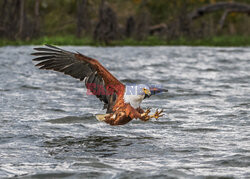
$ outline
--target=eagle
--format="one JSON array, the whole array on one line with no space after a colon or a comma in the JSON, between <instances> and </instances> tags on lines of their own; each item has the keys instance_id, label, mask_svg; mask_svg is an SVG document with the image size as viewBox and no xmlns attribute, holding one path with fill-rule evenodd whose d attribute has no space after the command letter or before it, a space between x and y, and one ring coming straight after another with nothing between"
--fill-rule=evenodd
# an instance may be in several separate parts
<instances>
[{"instance_id":1,"label":"eagle","mask_svg":"<svg viewBox=\"0 0 250 179\"><path fill-rule=\"evenodd\" d=\"M52 70L64 73L82 81L84 81L89 94L94 94L98 99L104 103L103 109L106 109L106 114L97 114L96 117L99 121L105 122L111 125L123 125L129 122L134 119L139 119L143 121L147 121L152 118L158 119L158 118L163 116L162 111L157 109L153 115L150 115L150 107L144 111L140 106L143 99L148 98L152 95L158 93L168 91L161 88L154 86L138 84L140 85L126 85L121 82L110 73L104 66L100 64L98 60L88 57L78 52L74 53L62 49L51 45L46 44L45 47L40 47L34 48L35 52L31 54L37 57L32 60L38 62L35 66L37 66L41 69Z\"/></svg>"}]
</instances>

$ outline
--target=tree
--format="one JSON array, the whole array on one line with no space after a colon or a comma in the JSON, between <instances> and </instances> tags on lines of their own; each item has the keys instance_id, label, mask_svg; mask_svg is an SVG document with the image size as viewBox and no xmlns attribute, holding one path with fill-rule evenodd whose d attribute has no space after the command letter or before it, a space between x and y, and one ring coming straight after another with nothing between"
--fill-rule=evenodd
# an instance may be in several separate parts
<instances>
[{"instance_id":1,"label":"tree","mask_svg":"<svg viewBox=\"0 0 250 179\"><path fill-rule=\"evenodd\" d=\"M20 0L12 1L4 0L3 5L2 3L1 18L1 28L0 32L1 32L0 36L6 37L11 39L15 39L20 31L22 31L22 28L19 26L23 24L19 22L21 18L18 17L22 14L20 14L21 5Z\"/></svg>"},{"instance_id":2,"label":"tree","mask_svg":"<svg viewBox=\"0 0 250 179\"><path fill-rule=\"evenodd\" d=\"M81 37L82 36L82 32L84 29L85 33L89 33L91 30L91 24L89 19L88 10L88 0L78 0L77 3L77 37Z\"/></svg>"},{"instance_id":3,"label":"tree","mask_svg":"<svg viewBox=\"0 0 250 179\"><path fill-rule=\"evenodd\" d=\"M25 11L25 6L24 8L25 4L25 0L18 0L20 1L19 10L20 13L19 18L18 33L16 34L16 38L19 37L21 37L22 39L23 35L24 20L25 13L24 15Z\"/></svg>"},{"instance_id":4,"label":"tree","mask_svg":"<svg viewBox=\"0 0 250 179\"><path fill-rule=\"evenodd\" d=\"M131 16L127 19L125 31L125 36L127 37L131 37L134 32L135 28L135 24L136 26L135 21L135 20L133 16Z\"/></svg>"},{"instance_id":5,"label":"tree","mask_svg":"<svg viewBox=\"0 0 250 179\"><path fill-rule=\"evenodd\" d=\"M40 18L40 0L37 0L35 1L34 10L35 17L34 22L34 27L35 25L34 30L34 36L38 36L40 33L40 21L41 23Z\"/></svg>"},{"instance_id":6,"label":"tree","mask_svg":"<svg viewBox=\"0 0 250 179\"><path fill-rule=\"evenodd\" d=\"M136 21L135 19L136 24L135 29L135 38L138 40L142 40L147 37L149 33L150 19L150 15L146 7L146 0L142 0L140 6L139 11L138 9L138 14L136 16Z\"/></svg>"},{"instance_id":7,"label":"tree","mask_svg":"<svg viewBox=\"0 0 250 179\"><path fill-rule=\"evenodd\" d=\"M117 39L118 37L118 29L117 18L116 14L108 4L103 0L102 1L99 10L99 21L96 26L94 33L94 39L98 41L103 42L106 44L108 44L113 40Z\"/></svg>"},{"instance_id":8,"label":"tree","mask_svg":"<svg viewBox=\"0 0 250 179\"><path fill-rule=\"evenodd\" d=\"M224 12L220 19L218 23L218 30L221 30L223 27L228 14L235 12L240 13L247 13L249 16L250 12L250 5L245 4L241 3L231 2L217 2L219 3L215 3L207 5L206 5L195 10L188 15L189 20L191 21L199 18L205 15L206 14L214 12L221 10L224 10Z\"/></svg>"}]
</instances>

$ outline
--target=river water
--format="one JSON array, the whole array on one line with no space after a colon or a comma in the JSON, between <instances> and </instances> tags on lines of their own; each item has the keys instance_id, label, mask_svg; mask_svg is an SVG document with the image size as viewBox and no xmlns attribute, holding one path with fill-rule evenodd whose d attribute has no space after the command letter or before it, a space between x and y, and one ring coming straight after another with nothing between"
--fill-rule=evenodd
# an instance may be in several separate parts
<instances>
[{"instance_id":1,"label":"river water","mask_svg":"<svg viewBox=\"0 0 250 179\"><path fill-rule=\"evenodd\" d=\"M94 114L103 113L101 102L93 96L87 96L84 83L63 74L56 72L41 70L34 67L31 54L33 46L22 46L18 47L0 47L0 174L0 178L11 177L52 178L202 178L208 177L213 178L219 177L230 178L250 178L250 48L217 48L195 47L119 47L105 48L68 46L62 48L79 52L97 59L124 83L147 83L161 85L169 90L169 92L146 99L142 104L143 108L151 107L153 112L156 108L164 108L165 116L156 121L142 122L136 119L124 126L111 126L96 120Z\"/></svg>"}]
</instances>

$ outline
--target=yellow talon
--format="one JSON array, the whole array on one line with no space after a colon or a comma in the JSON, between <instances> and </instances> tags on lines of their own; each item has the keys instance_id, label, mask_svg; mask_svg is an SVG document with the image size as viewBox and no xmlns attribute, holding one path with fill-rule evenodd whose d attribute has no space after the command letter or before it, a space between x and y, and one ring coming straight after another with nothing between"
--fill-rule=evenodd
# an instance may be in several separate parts
<instances>
[{"instance_id":1,"label":"yellow talon","mask_svg":"<svg viewBox=\"0 0 250 179\"><path fill-rule=\"evenodd\" d=\"M140 120L147 121L151 118L155 118L156 120L164 115L163 113L162 115L163 110L162 108L159 112L159 109L156 109L156 111L154 115L148 115L150 112L150 108L149 108L142 114L143 118Z\"/></svg>"},{"instance_id":2,"label":"yellow talon","mask_svg":"<svg viewBox=\"0 0 250 179\"><path fill-rule=\"evenodd\" d=\"M165 114L160 114L164 111L163 110L162 108L160 112L157 108L155 114L151 116L151 118L155 118L157 121L158 118L163 116Z\"/></svg>"}]
</instances>

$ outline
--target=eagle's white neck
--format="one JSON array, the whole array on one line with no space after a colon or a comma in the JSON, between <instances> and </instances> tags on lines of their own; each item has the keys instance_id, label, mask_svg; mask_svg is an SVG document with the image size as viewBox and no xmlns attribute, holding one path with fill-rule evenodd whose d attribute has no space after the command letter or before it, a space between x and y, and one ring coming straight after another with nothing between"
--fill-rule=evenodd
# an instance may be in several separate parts
<instances>
[{"instance_id":1,"label":"eagle's white neck","mask_svg":"<svg viewBox=\"0 0 250 179\"><path fill-rule=\"evenodd\" d=\"M124 98L125 103L129 103L132 107L136 109L137 108L139 108L142 101L144 97L143 95L126 95L125 93Z\"/></svg>"},{"instance_id":2,"label":"eagle's white neck","mask_svg":"<svg viewBox=\"0 0 250 179\"><path fill-rule=\"evenodd\" d=\"M144 98L144 95L137 94L135 93L130 93L132 92L128 90L130 90L128 86L128 89L126 86L126 90L124 94L124 101L125 103L129 103L132 107L136 109L137 108L139 108L141 103Z\"/></svg>"}]
</instances>

